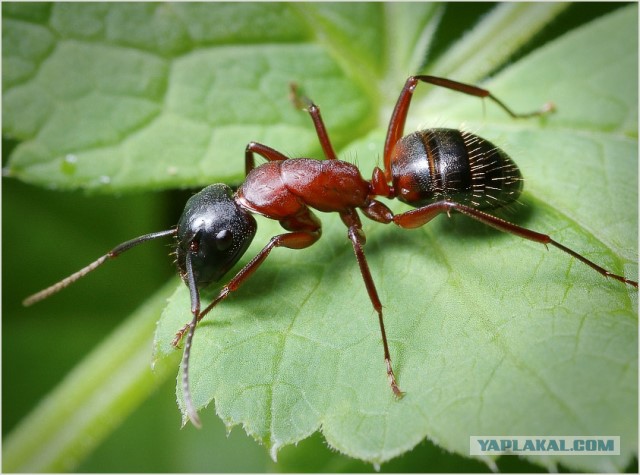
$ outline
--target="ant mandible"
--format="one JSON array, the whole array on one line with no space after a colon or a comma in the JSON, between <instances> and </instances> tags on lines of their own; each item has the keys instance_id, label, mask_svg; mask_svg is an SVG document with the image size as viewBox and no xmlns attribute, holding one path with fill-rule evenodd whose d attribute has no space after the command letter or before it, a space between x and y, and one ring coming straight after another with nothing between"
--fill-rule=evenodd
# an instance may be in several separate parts
<instances>
[{"instance_id":1,"label":"ant mandible","mask_svg":"<svg viewBox=\"0 0 640 475\"><path fill-rule=\"evenodd\" d=\"M414 90L420 81L474 96L490 99L515 119L541 115L554 109L550 104L528 114L517 114L485 89L447 79L422 75L408 78L398 98L389 124L383 151L384 170L376 166L370 180L365 180L356 166L338 159L328 135L318 107L308 99L299 97L293 87L294 101L299 105L303 103L311 117L326 160L288 157L268 146L252 141L245 149L246 179L234 194L225 184L210 185L189 199L176 228L144 235L121 244L81 270L25 300L24 304L29 305L46 298L84 276L108 260L143 242L167 236L175 236L178 271L189 289L193 318L177 332L171 344L176 348L186 334L182 364L182 385L187 415L194 425L200 426L199 417L192 401L189 385L189 364L190 352L197 323L232 292L238 289L259 267L275 247L302 249L312 245L321 237L321 223L312 210L338 213L346 227L367 292L378 317L389 384L396 398L403 396L394 374L384 326L382 306L363 249L366 240L357 210L373 221L409 229L423 226L439 214L455 211L491 227L538 243L554 246L584 263L601 274L637 288L638 283L604 269L585 257L545 235L514 224L484 212L513 203L520 196L523 181L519 169L506 153L488 141L473 134L455 129L426 129L404 136L404 127ZM239 270L205 309L201 310L199 290L221 279L245 253L255 234L257 225L252 212L278 221L287 232L272 237L259 253ZM416 208L396 215L376 197L396 198ZM254 154L262 156L268 162L255 167Z\"/></svg>"}]
</instances>

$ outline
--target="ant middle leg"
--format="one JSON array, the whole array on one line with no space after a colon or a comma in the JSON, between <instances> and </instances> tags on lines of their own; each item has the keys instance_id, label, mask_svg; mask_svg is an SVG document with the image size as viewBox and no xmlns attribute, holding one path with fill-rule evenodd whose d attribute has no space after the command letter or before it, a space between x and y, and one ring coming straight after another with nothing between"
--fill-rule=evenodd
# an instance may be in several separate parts
<instances>
[{"instance_id":1,"label":"ant middle leg","mask_svg":"<svg viewBox=\"0 0 640 475\"><path fill-rule=\"evenodd\" d=\"M348 236L352 244L360 270L362 276L371 302L378 316L379 324L382 338L387 375L390 386L395 396L399 398L405 394L398 387L392 365L383 318L382 305L379 298L363 249L366 239L362 229L361 223L356 211L352 209L346 212L340 214L343 221L348 228Z\"/></svg>"},{"instance_id":2,"label":"ant middle leg","mask_svg":"<svg viewBox=\"0 0 640 475\"><path fill-rule=\"evenodd\" d=\"M408 112L414 91L419 81L477 97L490 99L510 115L513 119L526 118L542 115L553 111L554 107L552 103L546 103L543 107L538 110L526 113L516 113L503 102L496 97L488 90L472 85L439 77L424 75L417 75L408 78L398 98L389 123L383 153L386 179L391 180L391 154L394 146L403 135Z\"/></svg>"},{"instance_id":3,"label":"ant middle leg","mask_svg":"<svg viewBox=\"0 0 640 475\"><path fill-rule=\"evenodd\" d=\"M612 278L633 287L638 288L638 282L631 280L607 270L575 251L554 240L549 236L514 224L474 208L458 203L450 201L440 201L420 208L393 216L393 222L403 228L414 228L422 226L438 215L444 213L449 214L451 210L456 211L484 224L504 232L512 234L528 240L546 245L551 245L572 256L590 267L597 272L606 277Z\"/></svg>"},{"instance_id":4,"label":"ant middle leg","mask_svg":"<svg viewBox=\"0 0 640 475\"><path fill-rule=\"evenodd\" d=\"M292 83L290 86L290 91L291 99L295 107L305 110L310 114L318 138L326 158L330 160L337 160L337 156L332 145L318 106L306 96L299 96L296 84ZM269 161L281 161L289 159L289 157L266 145L255 142L250 142L245 149L245 175L255 168L255 163L254 154L256 153Z\"/></svg>"},{"instance_id":5,"label":"ant middle leg","mask_svg":"<svg viewBox=\"0 0 640 475\"><path fill-rule=\"evenodd\" d=\"M290 86L290 93L291 99L295 107L307 111L310 115L314 125L316 133L326 158L330 160L337 160L337 156L332 145L318 106L312 101L308 97L299 95L297 85L293 82Z\"/></svg>"}]
</instances>

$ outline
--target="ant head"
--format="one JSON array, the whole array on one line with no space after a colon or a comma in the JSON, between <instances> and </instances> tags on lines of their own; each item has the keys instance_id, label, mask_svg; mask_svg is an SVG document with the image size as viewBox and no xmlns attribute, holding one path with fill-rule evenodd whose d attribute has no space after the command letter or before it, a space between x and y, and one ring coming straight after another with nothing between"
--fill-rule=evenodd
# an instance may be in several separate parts
<instances>
[{"instance_id":1,"label":"ant head","mask_svg":"<svg viewBox=\"0 0 640 475\"><path fill-rule=\"evenodd\" d=\"M220 279L242 256L250 244L256 232L257 225L253 216L237 204L229 187L223 184L214 184L203 189L188 200L178 225L177 263L182 275L187 278L186 255L191 252L191 264L196 285L200 288Z\"/></svg>"}]
</instances>

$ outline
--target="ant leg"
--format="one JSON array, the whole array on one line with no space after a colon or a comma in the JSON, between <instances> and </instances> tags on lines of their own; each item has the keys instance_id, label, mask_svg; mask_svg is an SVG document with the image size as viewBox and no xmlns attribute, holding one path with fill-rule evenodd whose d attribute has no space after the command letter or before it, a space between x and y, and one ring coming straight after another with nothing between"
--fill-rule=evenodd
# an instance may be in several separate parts
<instances>
[{"instance_id":1,"label":"ant leg","mask_svg":"<svg viewBox=\"0 0 640 475\"><path fill-rule=\"evenodd\" d=\"M584 263L605 277L609 277L637 288L639 283L613 273L601 267L575 251L555 241L548 235L536 232L509 222L471 207L451 201L441 201L394 216L392 221L402 228L415 228L425 224L439 214L448 213L453 209L475 220L499 230L516 235L525 239L547 245L550 244Z\"/></svg>"},{"instance_id":2,"label":"ant leg","mask_svg":"<svg viewBox=\"0 0 640 475\"><path fill-rule=\"evenodd\" d=\"M493 95L489 91L479 87L455 81L449 79L425 75L413 76L408 78L399 96L390 120L389 124L383 152L385 171L385 176L389 182L391 179L391 153L396 143L404 134L404 128L410 104L413 97L413 93L419 81L427 83L481 98L489 98L506 112L513 118L526 118L545 114L554 110L553 104L549 103L545 104L541 109L532 112L519 114L514 112L504 103Z\"/></svg>"},{"instance_id":3,"label":"ant leg","mask_svg":"<svg viewBox=\"0 0 640 475\"><path fill-rule=\"evenodd\" d=\"M366 238L362 230L362 226L359 218L355 210L350 210L349 212L341 213L341 218L348 228L348 236L352 243L358 264L371 302L378 316L384 351L384 358L386 366L389 383L395 396L399 398L405 394L398 387L393 370L383 319L382 306L364 253L363 246L365 244Z\"/></svg>"},{"instance_id":4,"label":"ant leg","mask_svg":"<svg viewBox=\"0 0 640 475\"><path fill-rule=\"evenodd\" d=\"M203 311L198 313L195 322L196 324L213 309L218 303L226 298L230 292L237 290L241 284L253 274L264 261L274 247L284 247L292 249L302 249L310 246L318 240L321 234L318 229L317 231L307 231L293 232L274 236L264 248L233 277L220 291L218 295ZM187 323L177 332L171 343L172 347L178 347L179 343L190 328L191 323Z\"/></svg>"},{"instance_id":5,"label":"ant leg","mask_svg":"<svg viewBox=\"0 0 640 475\"><path fill-rule=\"evenodd\" d=\"M182 360L182 387L186 410L188 417L196 427L200 427L200 421L191 394L189 382L189 364L194 334L197 323L232 292L238 289L259 267L266 259L274 247L284 247L292 249L302 249L310 246L318 240L321 234L319 222L315 216L310 213L297 220L290 220L283 223L292 226L296 225L307 227L307 229L274 236L264 248L231 279L221 290L216 298L200 313L199 297L194 301L192 286L192 273L190 269L190 259L187 259L187 273L189 280L189 286L192 297L192 311L194 315L192 320L178 331L172 342L175 348L186 332L185 347Z\"/></svg>"},{"instance_id":6,"label":"ant leg","mask_svg":"<svg viewBox=\"0 0 640 475\"><path fill-rule=\"evenodd\" d=\"M245 153L245 175L248 175L250 171L254 169L255 167L254 153L256 153L269 161L280 161L287 160L288 157L274 149L266 145L255 142L251 142L246 146Z\"/></svg>"},{"instance_id":7,"label":"ant leg","mask_svg":"<svg viewBox=\"0 0 640 475\"><path fill-rule=\"evenodd\" d=\"M310 115L314 125L318 138L323 150L325 157L330 160L336 160L337 156L332 145L318 106L306 96L300 96L298 93L298 89L296 84L292 83L290 86L291 95L291 99L295 107L307 111Z\"/></svg>"},{"instance_id":8,"label":"ant leg","mask_svg":"<svg viewBox=\"0 0 640 475\"><path fill-rule=\"evenodd\" d=\"M337 156L334 150L327 132L326 127L320 113L319 107L312 102L309 98L298 95L296 84L291 84L291 98L295 106L305 110L310 114L320 143L327 159L336 160ZM287 160L288 157L274 149L265 145L255 142L250 142L245 149L245 176L255 167L254 153L261 155L269 161L278 161Z\"/></svg>"},{"instance_id":9,"label":"ant leg","mask_svg":"<svg viewBox=\"0 0 640 475\"><path fill-rule=\"evenodd\" d=\"M470 95L483 98L487 97L500 107L514 119L523 118L528 118L545 114L554 110L554 105L551 103L544 104L542 108L538 110L526 113L516 113L503 102L496 97L488 90L472 85L455 81L449 79L432 76L423 75L421 76L414 76L417 80L434 85L460 92Z\"/></svg>"},{"instance_id":10,"label":"ant leg","mask_svg":"<svg viewBox=\"0 0 640 475\"><path fill-rule=\"evenodd\" d=\"M307 208L304 212L294 217L280 220L282 227L293 232L274 236L264 248L233 277L221 290L219 294L208 307L198 314L196 324L231 292L236 290L248 277L253 274L266 258L274 247L284 247L292 249L302 249L311 246L321 237L321 221ZM189 328L190 323L186 323L177 333L171 343L172 347L178 347L180 341ZM195 305L192 296L192 310ZM187 280L192 295L191 286Z\"/></svg>"}]
</instances>

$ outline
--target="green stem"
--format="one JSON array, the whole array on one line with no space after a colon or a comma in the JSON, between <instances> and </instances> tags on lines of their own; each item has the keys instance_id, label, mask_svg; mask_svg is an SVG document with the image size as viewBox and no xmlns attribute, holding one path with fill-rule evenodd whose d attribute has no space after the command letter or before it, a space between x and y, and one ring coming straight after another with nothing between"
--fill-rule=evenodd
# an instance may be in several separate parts
<instances>
[{"instance_id":1,"label":"green stem","mask_svg":"<svg viewBox=\"0 0 640 475\"><path fill-rule=\"evenodd\" d=\"M176 283L172 280L155 294L76 367L7 437L3 449L3 472L50 472L69 471L79 464L84 458L169 376L175 372L179 359L179 352L157 363L152 371L151 364L152 346L156 323L170 293L175 289Z\"/></svg>"},{"instance_id":2,"label":"green stem","mask_svg":"<svg viewBox=\"0 0 640 475\"><path fill-rule=\"evenodd\" d=\"M486 15L481 21L434 64L429 69L428 73L456 79L474 82L479 80L501 64L532 38L570 4L564 3L508 3L499 5Z\"/></svg>"}]
</instances>

